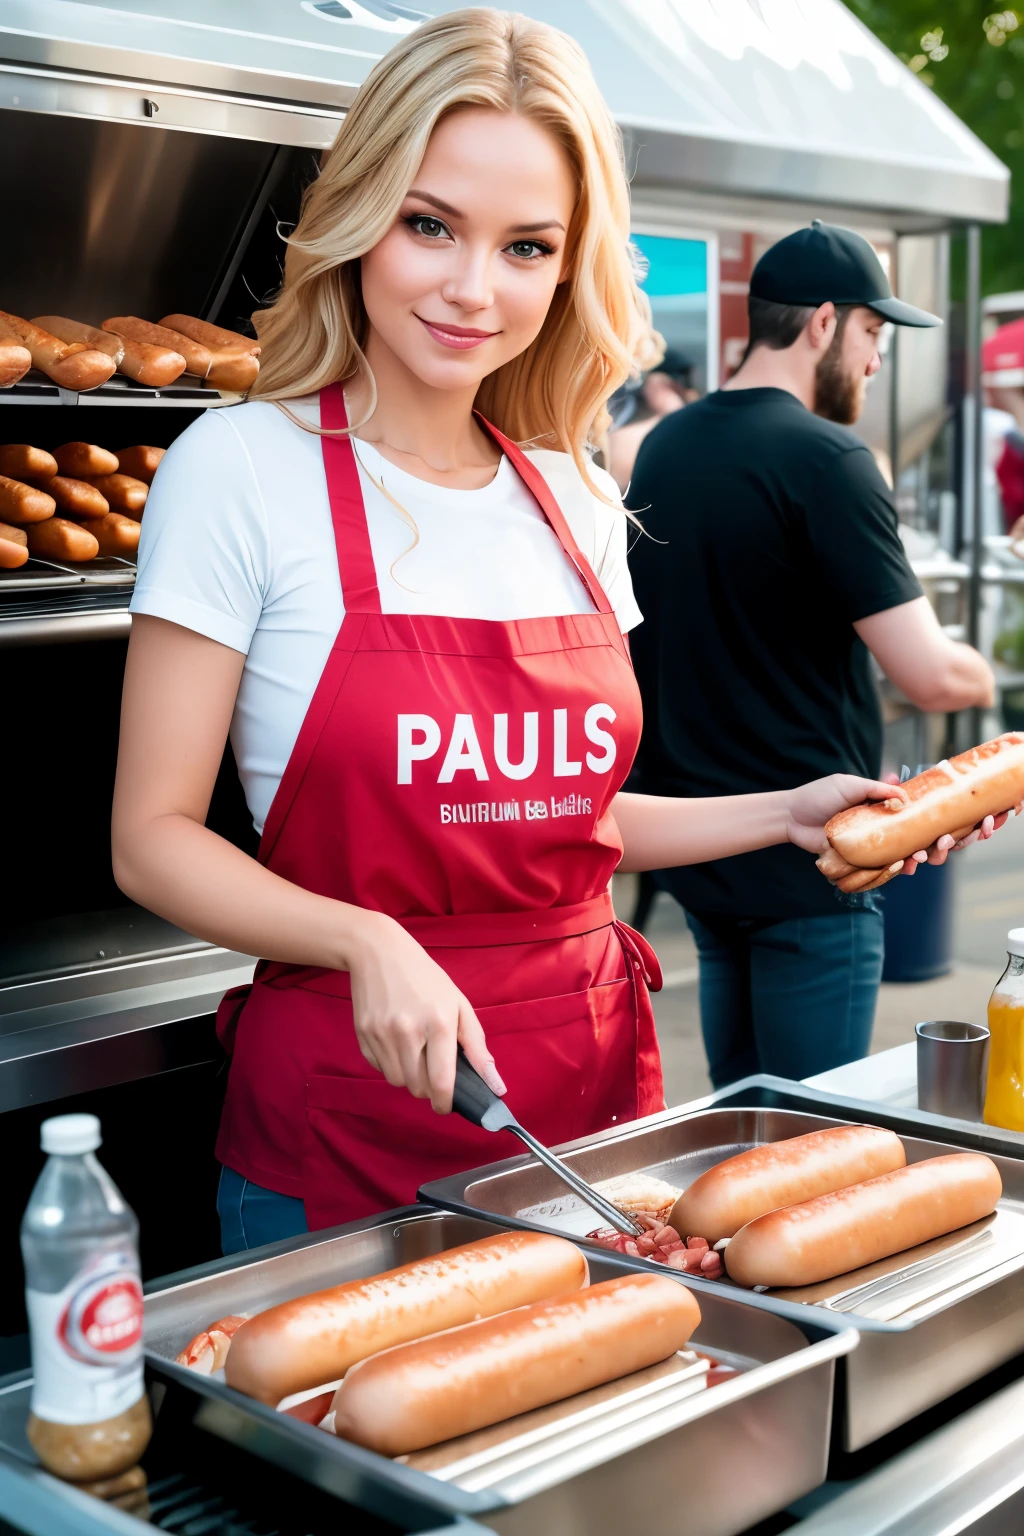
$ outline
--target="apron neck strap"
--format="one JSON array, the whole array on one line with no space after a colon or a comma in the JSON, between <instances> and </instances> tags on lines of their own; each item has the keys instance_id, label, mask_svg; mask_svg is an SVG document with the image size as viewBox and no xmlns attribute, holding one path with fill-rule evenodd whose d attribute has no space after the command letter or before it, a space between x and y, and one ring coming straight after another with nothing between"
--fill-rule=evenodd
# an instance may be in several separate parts
<instances>
[{"instance_id":1,"label":"apron neck strap","mask_svg":"<svg viewBox=\"0 0 1024 1536\"><path fill-rule=\"evenodd\" d=\"M504 435L478 412L474 412L479 423L503 451L537 502L559 540L565 553L575 567L597 611L606 614L612 613L611 605L590 564L578 546L563 514L544 477L518 445Z\"/></svg>"},{"instance_id":2,"label":"apron neck strap","mask_svg":"<svg viewBox=\"0 0 1024 1536\"><path fill-rule=\"evenodd\" d=\"M322 436L321 441L345 612L381 614L381 604L363 499L351 440L348 435L334 437ZM321 427L329 432L348 427L342 383L332 383L320 392Z\"/></svg>"},{"instance_id":3,"label":"apron neck strap","mask_svg":"<svg viewBox=\"0 0 1024 1536\"><path fill-rule=\"evenodd\" d=\"M368 527L353 447L349 436L321 436L321 441L345 612L379 614L382 610ZM566 554L575 567L598 613L611 613L611 605L587 559L577 545L566 520L543 476L520 448L477 412L477 420L502 450L539 505ZM334 382L320 392L321 427L330 433L348 427L342 384Z\"/></svg>"}]
</instances>

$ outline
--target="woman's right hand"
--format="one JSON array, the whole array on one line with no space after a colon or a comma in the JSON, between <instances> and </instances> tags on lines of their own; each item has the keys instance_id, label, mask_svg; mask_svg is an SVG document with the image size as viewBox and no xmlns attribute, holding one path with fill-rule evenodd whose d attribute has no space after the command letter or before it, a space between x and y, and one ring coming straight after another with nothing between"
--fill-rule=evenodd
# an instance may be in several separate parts
<instances>
[{"instance_id":1,"label":"woman's right hand","mask_svg":"<svg viewBox=\"0 0 1024 1536\"><path fill-rule=\"evenodd\" d=\"M404 1087L417 1098L429 1098L436 1113L451 1113L457 1046L461 1044L469 1061L492 1090L501 1096L506 1091L488 1048L484 1032L470 1003L421 945L388 915L364 909L357 920L347 967L350 971L355 1031L362 1055L392 1086Z\"/></svg>"}]
</instances>

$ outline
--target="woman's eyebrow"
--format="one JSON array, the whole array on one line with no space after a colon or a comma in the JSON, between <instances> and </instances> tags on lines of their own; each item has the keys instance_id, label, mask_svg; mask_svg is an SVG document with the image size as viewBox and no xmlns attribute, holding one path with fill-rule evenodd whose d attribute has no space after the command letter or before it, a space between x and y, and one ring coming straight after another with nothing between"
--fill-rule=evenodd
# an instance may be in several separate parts
<instances>
[{"instance_id":1,"label":"woman's eyebrow","mask_svg":"<svg viewBox=\"0 0 1024 1536\"><path fill-rule=\"evenodd\" d=\"M456 218L461 218L465 216L457 209L432 193L426 192L411 188L406 195L428 203L450 216Z\"/></svg>"},{"instance_id":2,"label":"woman's eyebrow","mask_svg":"<svg viewBox=\"0 0 1024 1536\"><path fill-rule=\"evenodd\" d=\"M557 229L565 233L565 227L561 222L555 219L551 219L529 224L523 224L511 227L510 233L519 234L535 233L550 229Z\"/></svg>"}]
</instances>

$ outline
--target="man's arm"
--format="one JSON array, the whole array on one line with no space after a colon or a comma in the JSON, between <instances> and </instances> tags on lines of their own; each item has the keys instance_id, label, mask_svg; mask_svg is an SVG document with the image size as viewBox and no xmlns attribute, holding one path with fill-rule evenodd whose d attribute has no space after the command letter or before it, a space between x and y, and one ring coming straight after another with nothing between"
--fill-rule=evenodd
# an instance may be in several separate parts
<instances>
[{"instance_id":1,"label":"man's arm","mask_svg":"<svg viewBox=\"0 0 1024 1536\"><path fill-rule=\"evenodd\" d=\"M891 682L919 709L938 712L954 711L973 706L990 707L994 701L994 676L984 657L971 646L950 640L943 632L928 599L922 596L856 621L853 627Z\"/></svg>"}]
</instances>

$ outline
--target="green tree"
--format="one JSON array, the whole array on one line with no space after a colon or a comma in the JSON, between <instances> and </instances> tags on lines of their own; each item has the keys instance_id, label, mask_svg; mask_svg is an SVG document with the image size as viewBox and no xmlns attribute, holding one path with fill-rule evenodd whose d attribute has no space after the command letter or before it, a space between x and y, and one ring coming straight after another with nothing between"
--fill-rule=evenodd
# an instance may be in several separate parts
<instances>
[{"instance_id":1,"label":"green tree","mask_svg":"<svg viewBox=\"0 0 1024 1536\"><path fill-rule=\"evenodd\" d=\"M1024 289L1024 10L989 10L990 0L851 0L845 0L851 10L938 95L1009 168L1012 173L1010 223L985 229L983 240L983 291L987 293Z\"/></svg>"}]
</instances>

